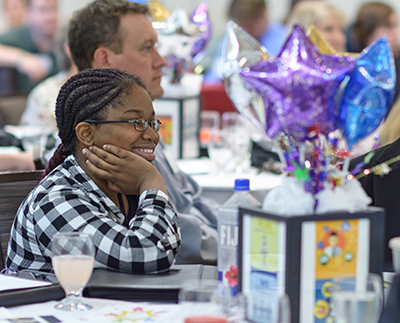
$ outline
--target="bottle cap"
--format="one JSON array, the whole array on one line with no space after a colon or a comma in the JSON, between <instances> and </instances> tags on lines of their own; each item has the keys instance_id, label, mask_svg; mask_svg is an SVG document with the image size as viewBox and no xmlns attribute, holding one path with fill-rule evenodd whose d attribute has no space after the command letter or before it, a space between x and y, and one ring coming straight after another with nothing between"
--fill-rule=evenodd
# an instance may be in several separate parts
<instances>
[{"instance_id":1,"label":"bottle cap","mask_svg":"<svg viewBox=\"0 0 400 323\"><path fill-rule=\"evenodd\" d=\"M249 179L238 178L240 179L235 179L235 183L234 190L237 191L244 191L249 190Z\"/></svg>"}]
</instances>

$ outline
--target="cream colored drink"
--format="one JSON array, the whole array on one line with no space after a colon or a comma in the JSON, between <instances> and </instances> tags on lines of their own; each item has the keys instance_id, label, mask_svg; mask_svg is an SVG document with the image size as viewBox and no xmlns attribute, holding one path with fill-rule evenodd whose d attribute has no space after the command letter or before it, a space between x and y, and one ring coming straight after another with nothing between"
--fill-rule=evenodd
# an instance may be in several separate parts
<instances>
[{"instance_id":1,"label":"cream colored drink","mask_svg":"<svg viewBox=\"0 0 400 323\"><path fill-rule=\"evenodd\" d=\"M68 291L78 291L86 285L90 278L93 270L94 264L94 257L90 256L82 255L61 255L52 257L52 264L56 275L59 282L64 289Z\"/></svg>"}]
</instances>

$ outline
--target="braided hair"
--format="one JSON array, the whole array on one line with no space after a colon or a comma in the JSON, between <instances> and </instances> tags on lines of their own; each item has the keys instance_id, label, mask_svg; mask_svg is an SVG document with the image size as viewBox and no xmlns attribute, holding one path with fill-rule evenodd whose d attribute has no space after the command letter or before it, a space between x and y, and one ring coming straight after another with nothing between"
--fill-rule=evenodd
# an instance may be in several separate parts
<instances>
[{"instance_id":1,"label":"braided hair","mask_svg":"<svg viewBox=\"0 0 400 323\"><path fill-rule=\"evenodd\" d=\"M75 153L75 147L77 138L75 132L76 125L87 119L101 120L105 116L107 107L116 108L121 104L126 96L130 94L133 86L139 86L146 89L145 85L138 77L116 69L102 69L87 69L73 76L64 84L60 90L57 98L55 111L57 124L59 131L59 136L62 142L50 160L43 175L44 177L53 169L62 163L67 156Z\"/></svg>"}]
</instances>

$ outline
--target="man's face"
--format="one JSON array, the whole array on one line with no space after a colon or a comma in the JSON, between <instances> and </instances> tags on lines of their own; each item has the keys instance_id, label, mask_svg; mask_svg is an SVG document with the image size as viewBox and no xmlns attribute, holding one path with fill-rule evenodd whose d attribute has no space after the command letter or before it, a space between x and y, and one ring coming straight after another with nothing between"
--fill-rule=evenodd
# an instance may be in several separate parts
<instances>
[{"instance_id":1,"label":"man's face","mask_svg":"<svg viewBox=\"0 0 400 323\"><path fill-rule=\"evenodd\" d=\"M23 26L26 20L26 5L24 0L6 0L3 2L4 6L4 10L11 26L16 28L19 27Z\"/></svg>"},{"instance_id":2,"label":"man's face","mask_svg":"<svg viewBox=\"0 0 400 323\"><path fill-rule=\"evenodd\" d=\"M163 90L160 84L162 75L161 68L166 65L166 61L158 52L155 46L157 42L157 34L153 28L149 19L144 14L127 14L121 18L120 29L123 36L123 50L121 54L116 54L111 51L108 58L109 60L110 68L117 68L139 76L144 82L153 100L159 98L163 95Z\"/></svg>"},{"instance_id":3,"label":"man's face","mask_svg":"<svg viewBox=\"0 0 400 323\"><path fill-rule=\"evenodd\" d=\"M337 245L338 243L338 237L335 235L331 235L329 238L329 242L330 246L334 246L333 247Z\"/></svg>"},{"instance_id":4,"label":"man's face","mask_svg":"<svg viewBox=\"0 0 400 323\"><path fill-rule=\"evenodd\" d=\"M50 36L54 35L56 31L57 27L58 19L58 5L57 0L32 0L30 5L28 8L27 16L28 24L33 30L35 32L43 35Z\"/></svg>"}]
</instances>

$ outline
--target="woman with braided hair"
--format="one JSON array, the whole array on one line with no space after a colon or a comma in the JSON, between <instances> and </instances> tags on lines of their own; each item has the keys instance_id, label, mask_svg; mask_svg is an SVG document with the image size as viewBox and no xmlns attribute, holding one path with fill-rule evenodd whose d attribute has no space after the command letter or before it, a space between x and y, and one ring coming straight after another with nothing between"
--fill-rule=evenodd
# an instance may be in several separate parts
<instances>
[{"instance_id":1,"label":"woman with braided hair","mask_svg":"<svg viewBox=\"0 0 400 323\"><path fill-rule=\"evenodd\" d=\"M155 118L151 98L139 78L115 69L87 69L70 78L60 90L56 105L56 119L61 143L48 166L43 180L28 196L19 208L11 233L7 258L7 267L52 271L50 244L52 236L57 232L76 231L92 234L96 252L95 267L134 273L163 272L171 266L180 248L181 240L179 222L168 197L161 175L151 163L155 159L154 150L159 140L160 121Z\"/></svg>"}]
</instances>

